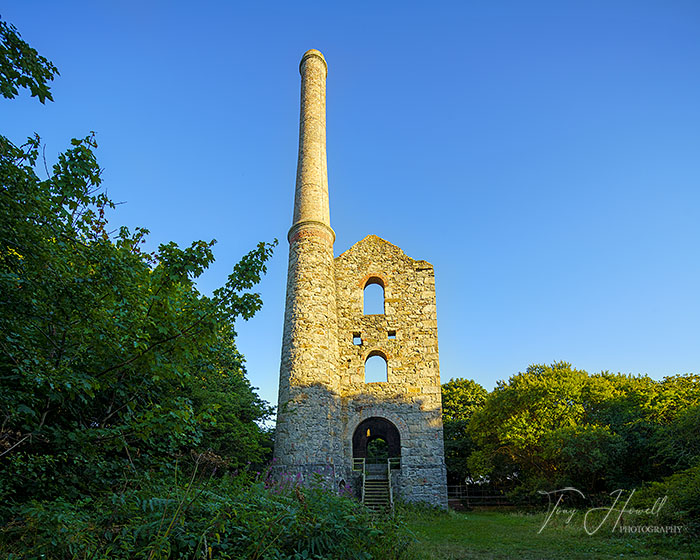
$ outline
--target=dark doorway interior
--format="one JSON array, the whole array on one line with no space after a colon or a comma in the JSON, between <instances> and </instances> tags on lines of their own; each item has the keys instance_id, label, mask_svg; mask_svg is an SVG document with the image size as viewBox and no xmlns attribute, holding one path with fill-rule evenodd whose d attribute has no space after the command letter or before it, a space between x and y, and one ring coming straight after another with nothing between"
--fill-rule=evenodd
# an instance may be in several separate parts
<instances>
[{"instance_id":1,"label":"dark doorway interior","mask_svg":"<svg viewBox=\"0 0 700 560\"><path fill-rule=\"evenodd\" d=\"M377 417L370 417L359 424L353 435L353 458L365 458L368 463L385 463L388 458L400 457L401 451L401 445L399 432L395 425L385 418Z\"/></svg>"},{"instance_id":2,"label":"dark doorway interior","mask_svg":"<svg viewBox=\"0 0 700 560\"><path fill-rule=\"evenodd\" d=\"M377 438L369 439L367 446L367 453L366 462L372 464L385 464L389 457L388 452L388 446L385 440L378 436Z\"/></svg>"}]
</instances>

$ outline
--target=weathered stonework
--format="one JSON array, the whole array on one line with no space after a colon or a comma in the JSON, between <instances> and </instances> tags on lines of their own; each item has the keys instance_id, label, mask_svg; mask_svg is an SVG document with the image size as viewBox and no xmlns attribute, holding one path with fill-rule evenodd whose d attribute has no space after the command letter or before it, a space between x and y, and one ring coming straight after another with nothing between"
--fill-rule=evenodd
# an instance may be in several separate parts
<instances>
[{"instance_id":1,"label":"weathered stonework","mask_svg":"<svg viewBox=\"0 0 700 560\"><path fill-rule=\"evenodd\" d=\"M282 350L275 456L278 469L291 474L321 471L337 483L354 481L353 458L366 455L370 429L385 431L393 456L400 456L401 467L392 473L392 482L398 496L407 501L425 501L445 508L447 502L443 442L434 275L432 264L412 259L391 243L371 234L338 257L333 259L334 233L330 226L325 147L325 82L327 66L320 52L311 50L304 55L300 67L302 83L299 156L293 225L289 233L290 246L285 321ZM375 282L384 288L384 314L363 315L364 287ZM365 383L365 361L372 355L381 355L387 362L387 382ZM352 341L359 335L362 344Z\"/></svg>"},{"instance_id":2,"label":"weathered stonework","mask_svg":"<svg viewBox=\"0 0 700 560\"><path fill-rule=\"evenodd\" d=\"M343 413L343 452L347 461L353 457L352 439L355 429L365 418L376 417L386 418L397 427L401 438L401 467L397 482L397 492L406 501L425 501L441 505L446 504L446 480L444 457L434 274L432 264L411 259L401 249L374 235L370 235L335 259L335 272L338 327L338 345L341 376L340 394ZM384 315L363 315L363 295L366 284L378 282L384 287ZM387 360L387 383L365 383L365 360L374 353L380 353ZM353 344L353 336L359 332L362 345Z\"/></svg>"}]
</instances>

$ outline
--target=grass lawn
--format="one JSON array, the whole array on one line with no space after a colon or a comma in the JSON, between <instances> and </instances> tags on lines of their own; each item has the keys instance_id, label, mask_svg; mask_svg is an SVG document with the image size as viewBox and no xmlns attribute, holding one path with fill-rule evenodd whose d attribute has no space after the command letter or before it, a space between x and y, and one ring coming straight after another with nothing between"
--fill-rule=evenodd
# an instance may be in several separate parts
<instances>
[{"instance_id":1,"label":"grass lawn","mask_svg":"<svg viewBox=\"0 0 700 560\"><path fill-rule=\"evenodd\" d=\"M403 515L418 541L416 557L422 560L495 559L540 560L633 558L638 559L700 559L700 548L696 543L692 549L687 538L672 534L648 536L612 534L612 523L605 524L593 535L588 535L583 528L582 514L576 514L567 525L563 517L553 517L539 534L546 517L544 513L518 513L488 511L458 512L445 513L413 512Z\"/></svg>"}]
</instances>

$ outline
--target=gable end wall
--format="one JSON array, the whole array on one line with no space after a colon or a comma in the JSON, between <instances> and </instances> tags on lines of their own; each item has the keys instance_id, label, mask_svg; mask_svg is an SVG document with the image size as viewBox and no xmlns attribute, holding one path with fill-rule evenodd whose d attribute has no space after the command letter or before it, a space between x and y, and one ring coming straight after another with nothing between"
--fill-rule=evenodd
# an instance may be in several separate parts
<instances>
[{"instance_id":1,"label":"gable end wall","mask_svg":"<svg viewBox=\"0 0 700 560\"><path fill-rule=\"evenodd\" d=\"M398 496L407 501L424 501L443 507L447 504L446 481L444 458L434 273L431 263L410 259L401 249L372 234L335 259L336 300L338 325L339 381L343 431L343 458L347 465L352 465L352 437L355 429L361 421L372 416L384 417L396 425L401 435L401 470L395 481ZM370 278L377 278L384 284L385 310L384 315L363 315L363 300L364 288ZM364 362L372 351L379 351L387 357L388 373L387 383L364 383ZM355 345L352 338L354 333L361 333L362 345ZM395 339L388 339L389 330L397 332Z\"/></svg>"}]
</instances>

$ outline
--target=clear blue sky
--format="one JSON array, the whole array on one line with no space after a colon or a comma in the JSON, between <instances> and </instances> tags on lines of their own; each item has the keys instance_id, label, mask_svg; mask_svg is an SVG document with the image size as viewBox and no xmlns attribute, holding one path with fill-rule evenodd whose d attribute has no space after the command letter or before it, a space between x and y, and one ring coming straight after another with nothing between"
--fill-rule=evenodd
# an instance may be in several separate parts
<instances>
[{"instance_id":1,"label":"clear blue sky","mask_svg":"<svg viewBox=\"0 0 700 560\"><path fill-rule=\"evenodd\" d=\"M336 256L371 232L391 241L412 257L435 265L442 379L471 377L488 388L532 364L566 360L591 372L606 370L661 376L700 371L700 7L699 1L627 1L334 2L117 1L4 1L0 14L18 27L24 38L60 68L53 90L55 103L44 106L25 95L18 101L0 101L1 132L18 142L35 131L43 136L50 162L73 138L96 130L105 182L112 199L127 202L111 215L111 223L148 226L151 243L217 238L217 262L199 284L205 293L222 284L232 265L260 240L281 239L260 290L265 308L252 320L238 324L240 350L247 356L249 376L264 398L276 404L287 257L286 233L291 223L297 149L300 57L309 47L323 51L328 62L328 157L332 224L337 234Z\"/></svg>"}]
</instances>

